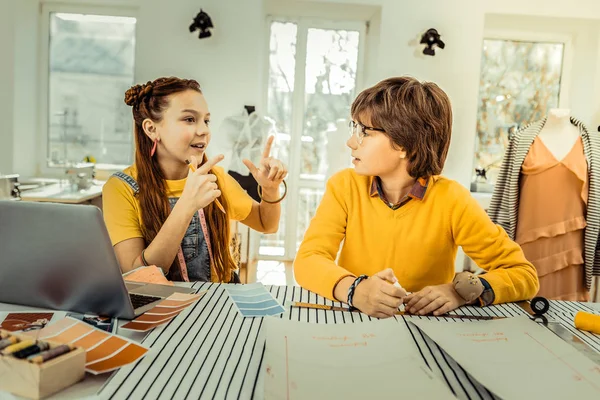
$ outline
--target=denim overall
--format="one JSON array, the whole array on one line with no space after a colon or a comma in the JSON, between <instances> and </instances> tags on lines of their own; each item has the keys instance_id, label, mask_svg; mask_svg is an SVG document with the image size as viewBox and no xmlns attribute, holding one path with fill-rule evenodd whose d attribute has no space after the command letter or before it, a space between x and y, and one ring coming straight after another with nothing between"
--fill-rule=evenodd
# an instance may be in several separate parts
<instances>
[{"instance_id":1,"label":"denim overall","mask_svg":"<svg viewBox=\"0 0 600 400\"><path fill-rule=\"evenodd\" d=\"M201 227L198 213L194 213L192 220L186 231L182 241L181 246L187 267L188 275L190 281L202 281L211 282L211 277L210 260L207 245ZM122 172L118 172L113 175L124 181L133 191L136 196L139 191L139 185L132 177ZM167 276L168 279L174 281L183 281L179 269L172 268ZM179 198L169 198L169 202L172 210Z\"/></svg>"}]
</instances>

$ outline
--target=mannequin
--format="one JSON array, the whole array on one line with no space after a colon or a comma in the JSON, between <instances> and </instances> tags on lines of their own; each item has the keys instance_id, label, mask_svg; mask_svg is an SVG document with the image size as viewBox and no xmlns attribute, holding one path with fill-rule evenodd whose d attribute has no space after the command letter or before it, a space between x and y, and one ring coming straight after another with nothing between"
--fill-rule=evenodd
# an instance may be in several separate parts
<instances>
[{"instance_id":1,"label":"mannequin","mask_svg":"<svg viewBox=\"0 0 600 400\"><path fill-rule=\"evenodd\" d=\"M570 116L569 110L555 109L550 111L548 117L524 127L510 138L496 182L493 195L487 211L491 219L505 230L509 237L521 245L527 258L536 266L541 286L540 294L553 298L584 300L588 298L594 277L600 276L600 248L598 244L600 236L600 135L589 132L583 123Z\"/></svg>"},{"instance_id":2,"label":"mannequin","mask_svg":"<svg viewBox=\"0 0 600 400\"><path fill-rule=\"evenodd\" d=\"M569 109L552 109L529 148L520 169L519 180L519 198L515 240L521 246L526 257L536 268L540 282L540 290L538 295L551 299L578 301L587 301L590 295L585 287L584 251L584 233L586 225L586 211L588 196L587 164L579 127L572 122Z\"/></svg>"},{"instance_id":3,"label":"mannequin","mask_svg":"<svg viewBox=\"0 0 600 400\"><path fill-rule=\"evenodd\" d=\"M547 120L539 134L538 137L557 160L561 160L569 153L576 141L580 136L579 129L571 123L570 117L571 111L568 109L551 109L548 114Z\"/></svg>"},{"instance_id":4,"label":"mannequin","mask_svg":"<svg viewBox=\"0 0 600 400\"><path fill-rule=\"evenodd\" d=\"M242 160L246 158L252 160L257 160L261 153L264 141L273 128L272 123L257 114L255 106L249 105L245 105L244 110L241 115L235 115L225 118L219 129L219 136L227 138L229 141L228 146L231 150L231 159L228 172L256 202L261 202L257 188L257 182L244 165Z\"/></svg>"}]
</instances>

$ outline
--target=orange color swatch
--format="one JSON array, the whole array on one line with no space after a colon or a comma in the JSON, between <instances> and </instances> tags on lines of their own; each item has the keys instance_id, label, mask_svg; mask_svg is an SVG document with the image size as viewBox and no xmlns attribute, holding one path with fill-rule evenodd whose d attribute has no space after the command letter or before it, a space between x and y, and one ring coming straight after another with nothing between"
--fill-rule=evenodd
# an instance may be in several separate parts
<instances>
[{"instance_id":1,"label":"orange color swatch","mask_svg":"<svg viewBox=\"0 0 600 400\"><path fill-rule=\"evenodd\" d=\"M73 326L76 322L76 320L68 318L64 318L53 323L48 325L40 330L24 332L24 335L28 335L37 339L45 339L49 337L55 336L69 327Z\"/></svg>"},{"instance_id":2,"label":"orange color swatch","mask_svg":"<svg viewBox=\"0 0 600 400\"><path fill-rule=\"evenodd\" d=\"M177 300L171 300L168 298L159 303L160 307L171 308L185 306L187 306L195 302L197 300L193 300L185 302L184 302Z\"/></svg>"},{"instance_id":3,"label":"orange color swatch","mask_svg":"<svg viewBox=\"0 0 600 400\"><path fill-rule=\"evenodd\" d=\"M95 330L89 334L73 342L72 344L78 347L81 347L87 350L95 346L99 343L106 339L110 334L99 330Z\"/></svg>"},{"instance_id":4,"label":"orange color swatch","mask_svg":"<svg viewBox=\"0 0 600 400\"><path fill-rule=\"evenodd\" d=\"M202 297L206 292L206 291L196 294L174 293L147 312L128 323L121 326L122 329L126 329L144 332L166 323L178 315L179 313Z\"/></svg>"},{"instance_id":5,"label":"orange color swatch","mask_svg":"<svg viewBox=\"0 0 600 400\"><path fill-rule=\"evenodd\" d=\"M87 323L71 317L67 317L38 331L32 332L26 332L31 336L45 339L64 344L73 344L86 350L86 371L95 374L104 373L134 362L146 354L148 348L135 343L130 340L104 331L93 327ZM96 366L90 369L90 365Z\"/></svg>"},{"instance_id":6,"label":"orange color swatch","mask_svg":"<svg viewBox=\"0 0 600 400\"><path fill-rule=\"evenodd\" d=\"M94 328L87 324L83 323L81 324L76 324L66 329L66 330L55 336L47 337L47 340L66 344L71 343L81 338L85 335L88 334L94 330Z\"/></svg>"},{"instance_id":7,"label":"orange color swatch","mask_svg":"<svg viewBox=\"0 0 600 400\"><path fill-rule=\"evenodd\" d=\"M86 370L94 374L99 374L112 371L118 368L140 358L147 353L148 349L133 343L131 343L108 359L87 365L86 366Z\"/></svg>"},{"instance_id":8,"label":"orange color swatch","mask_svg":"<svg viewBox=\"0 0 600 400\"><path fill-rule=\"evenodd\" d=\"M126 329L137 331L144 332L162 325L170 321L170 320L174 318L174 317L166 320L154 323L150 323L131 321L131 322L127 324L127 328Z\"/></svg>"},{"instance_id":9,"label":"orange color swatch","mask_svg":"<svg viewBox=\"0 0 600 400\"><path fill-rule=\"evenodd\" d=\"M91 364L106 358L111 355L112 355L120 349L126 346L129 342L119 337L113 336L104 341L101 345L89 350L86 355L86 364Z\"/></svg>"},{"instance_id":10,"label":"orange color swatch","mask_svg":"<svg viewBox=\"0 0 600 400\"><path fill-rule=\"evenodd\" d=\"M153 308L145 313L143 314L163 315L176 314L180 312L184 309L188 307L190 305L186 305L178 307L163 307L159 305L158 305Z\"/></svg>"},{"instance_id":11,"label":"orange color swatch","mask_svg":"<svg viewBox=\"0 0 600 400\"><path fill-rule=\"evenodd\" d=\"M139 317L135 319L135 322L146 323L153 323L162 322L170 319L177 315L179 313L174 313L176 314L168 314L164 315L158 314L144 314Z\"/></svg>"}]
</instances>

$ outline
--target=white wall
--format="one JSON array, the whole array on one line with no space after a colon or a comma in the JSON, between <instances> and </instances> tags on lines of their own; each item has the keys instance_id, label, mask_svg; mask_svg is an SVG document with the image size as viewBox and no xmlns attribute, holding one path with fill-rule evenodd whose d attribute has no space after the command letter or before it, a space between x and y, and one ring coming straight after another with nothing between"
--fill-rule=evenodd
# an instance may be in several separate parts
<instances>
[{"instance_id":1,"label":"white wall","mask_svg":"<svg viewBox=\"0 0 600 400\"><path fill-rule=\"evenodd\" d=\"M452 103L454 115L453 135L444 174L450 178L457 180L465 186L469 185L471 174L471 165L464 160L472 160L474 149L479 72L483 26L483 11L479 0L463 0L424 2L412 2L409 8L405 2L390 0L383 4L379 53L379 79L394 75L410 75L422 80L436 82L448 95ZM437 50L435 57L425 56L420 53L422 46L417 45L420 35L430 28L437 29L446 45L445 50Z\"/></svg>"},{"instance_id":2,"label":"white wall","mask_svg":"<svg viewBox=\"0 0 600 400\"><path fill-rule=\"evenodd\" d=\"M600 1L594 0L554 0L550 1L546 0L504 0L500 1L492 0L485 0L485 8L488 13L499 14L513 14L544 17L587 19L589 24L596 25L600 25ZM592 45L586 49L590 52L596 52L595 66L592 76L582 76L583 80L588 80L587 89L587 94L579 100L574 100L573 108L578 107L577 101L589 102L592 110L592 116L590 121L588 121L591 131L595 131L600 123L600 96L596 95L600 92L600 44L597 43L595 47ZM598 33L587 39L598 39ZM560 21L554 28L560 29L561 23ZM587 40L583 38L580 40Z\"/></svg>"},{"instance_id":3,"label":"white wall","mask_svg":"<svg viewBox=\"0 0 600 400\"><path fill-rule=\"evenodd\" d=\"M446 91L452 102L454 110L453 137L445 169L444 174L468 186L471 178L471 165L463 160L471 160L473 156L475 124L484 15L483 3L478 0L455 0L451 1L435 0L427 2L388 0L319 0L331 6L338 6L340 10L346 10L352 6L369 6L381 9L380 13L376 13L371 25L367 43L371 48L367 49L364 82L367 87L388 76L410 75L422 80L434 81ZM438 29L447 45L446 49L438 51L435 57L423 56L418 42L421 34L431 27ZM311 1L299 0L310 7Z\"/></svg>"},{"instance_id":4,"label":"white wall","mask_svg":"<svg viewBox=\"0 0 600 400\"><path fill-rule=\"evenodd\" d=\"M595 85L600 77L595 73L598 69L598 59L600 24L599 20L581 19L540 17L515 15L487 15L485 19L485 32L504 32L508 34L519 32L518 36L524 39L529 35L538 36L542 39L546 37L551 39L553 35L561 35L571 38L572 54L571 60L564 60L571 63L571 71L565 71L569 86L567 104L563 105L572 110L572 115L583 121L586 125L591 126L595 119L594 93Z\"/></svg>"},{"instance_id":5,"label":"white wall","mask_svg":"<svg viewBox=\"0 0 600 400\"><path fill-rule=\"evenodd\" d=\"M207 0L200 2L193 0L166 1L162 0L144 0L140 5L138 15L136 61L136 81L143 82L162 76L174 75L198 80L206 96L212 116L213 133L217 130L223 118L234 113L241 113L245 104L256 105L260 111L263 85L262 78L266 40L266 30L265 18L261 0L236 1L233 7L231 1ZM193 18L199 11L200 5L211 17L215 26L212 38L199 40L197 34L190 34L188 28ZM224 146L218 135L214 135L211 153L221 152Z\"/></svg>"},{"instance_id":6,"label":"white wall","mask_svg":"<svg viewBox=\"0 0 600 400\"><path fill-rule=\"evenodd\" d=\"M391 75L407 74L439 84L450 96L454 109L454 126L452 143L444 174L468 186L471 176L479 77L480 55L486 13L578 18L595 18L586 25L591 33L600 18L600 2L593 0L531 0L525 2L521 0L433 0L425 3L417 0L297 0L292 6L288 0L206 0L200 3L194 0L165 1L161 0L49 0L44 3L78 4L134 7L138 23L136 62L136 81L141 82L170 74L198 79L203 87L213 114L213 126L216 130L224 117L241 111L244 104L253 104L262 109L267 56L266 14L277 6L286 11L315 15L328 10L329 17L337 11L354 13L355 18L364 20L364 15L376 16L369 33L364 82L365 87ZM0 167L27 174L34 169L30 150L40 139L31 131L38 112L26 113L36 86L37 45L35 29L29 29L35 19L39 0L0 0L2 7L0 45L7 58L0 59L0 114L4 129L0 133ZM578 33L575 42L581 48L590 47L596 56L576 56L596 60L575 62L573 73L580 78L573 81L572 108L591 125L598 124L600 101L591 99L600 87L600 82L596 79L599 63L597 36ZM415 42L424 31L432 27L437 28L448 46L434 57L424 57ZM186 29L201 5L215 22L214 37L200 41ZM222 151L224 145L215 134L212 152ZM545 26L561 29L562 23L558 21ZM18 20L16 30L10 28L13 20ZM524 26L527 20L513 19ZM17 65L7 61L11 56ZM17 10L12 8L15 3L19 4Z\"/></svg>"},{"instance_id":7,"label":"white wall","mask_svg":"<svg viewBox=\"0 0 600 400\"><path fill-rule=\"evenodd\" d=\"M200 83L206 96L213 116L213 125L216 129L224 117L242 111L244 104L253 104L261 108L266 37L265 15L261 0L236 1L236 6L217 0L205 0L201 5L211 16L215 25L212 38L200 40L188 31L188 27L199 10L199 2L192 0L178 0L172 3L161 0L135 0L94 2L85 0L71 0L55 1L41 1L42 3L90 7L89 10L104 9L97 4L110 7L129 7L138 19L137 32L135 77L137 82L144 82L162 76L172 75L197 79ZM38 74L37 58L39 41L38 18L39 0L0 0L0 43L3 56L0 60L0 119L4 123L0 134L0 172L15 172L30 176L38 170L38 162L42 155L37 154L37 142L46 139L38 136L37 88ZM224 146L215 136L211 152L220 152Z\"/></svg>"},{"instance_id":8,"label":"white wall","mask_svg":"<svg viewBox=\"0 0 600 400\"><path fill-rule=\"evenodd\" d=\"M0 123L2 124L0 130L0 174L5 174L13 172L13 132L14 86L13 82L14 76L14 57L15 45L13 20L14 10L14 3L10 0L0 0L0 53L2 56L0 58Z\"/></svg>"},{"instance_id":9,"label":"white wall","mask_svg":"<svg viewBox=\"0 0 600 400\"><path fill-rule=\"evenodd\" d=\"M280 13L308 16L340 17L372 21L367 40L363 85L369 86L386 77L406 74L436 83L449 94L454 110L453 138L444 174L469 187L474 147L481 51L485 23L505 28L517 28L544 29L573 35L576 54L572 72L571 107L592 128L600 123L600 58L597 26L600 26L600 0L431 0L427 2L415 0L244 0L79 0L0 0L0 96L0 172L34 173L40 157L33 157L43 137L37 135L37 103L38 25L39 2L61 4L132 8L138 20L136 59L136 81L142 82L166 75L194 78L201 82L213 116L214 132L224 117L241 111L244 104L252 104L263 110L267 57L266 14ZM188 26L201 5L216 23L212 39L200 40L188 32ZM433 57L423 56L417 43L421 34L431 27L438 29L447 46ZM215 134L210 153L223 152L226 144ZM541 16L551 18L592 19L587 21L541 20ZM505 14L501 17L485 18L486 14Z\"/></svg>"},{"instance_id":10,"label":"white wall","mask_svg":"<svg viewBox=\"0 0 600 400\"><path fill-rule=\"evenodd\" d=\"M486 13L499 14L508 14L551 17L570 18L591 18L596 19L600 18L600 3L596 0L504 0L500 1L496 0L482 0Z\"/></svg>"},{"instance_id":11,"label":"white wall","mask_svg":"<svg viewBox=\"0 0 600 400\"><path fill-rule=\"evenodd\" d=\"M15 23L14 94L14 105L13 170L24 176L33 176L36 172L36 166L32 159L36 157L38 153L36 134L38 130L38 114L37 110L38 100L38 46L38 13L39 5L37 0L19 0L15 5Z\"/></svg>"},{"instance_id":12,"label":"white wall","mask_svg":"<svg viewBox=\"0 0 600 400\"><path fill-rule=\"evenodd\" d=\"M363 87L369 87L374 85L378 82L379 68L379 60L381 36L381 10L378 10L369 21L365 46L365 52L363 70Z\"/></svg>"}]
</instances>

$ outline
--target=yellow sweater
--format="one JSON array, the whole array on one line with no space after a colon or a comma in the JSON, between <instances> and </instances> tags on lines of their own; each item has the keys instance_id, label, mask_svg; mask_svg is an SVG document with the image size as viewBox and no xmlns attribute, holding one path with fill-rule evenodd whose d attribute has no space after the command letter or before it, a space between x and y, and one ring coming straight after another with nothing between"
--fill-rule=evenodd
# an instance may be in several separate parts
<instances>
[{"instance_id":1,"label":"yellow sweater","mask_svg":"<svg viewBox=\"0 0 600 400\"><path fill-rule=\"evenodd\" d=\"M346 169L330 178L323 198L299 248L294 264L295 277L299 285L333 300L333 288L343 277L363 274L372 275L386 268L392 268L401 285L409 292L415 292L427 286L450 283L455 275L455 259L458 245L487 273L483 277L491 286L495 294L494 304L530 299L538 292L539 284L536 269L525 258L521 248L509 238L503 229L493 223L467 190L457 182L441 177L431 177L424 198L411 200L397 210L391 210L378 196L370 197L371 177L357 175L353 169ZM342 240L344 241L337 265L335 261Z\"/></svg>"}]
</instances>

